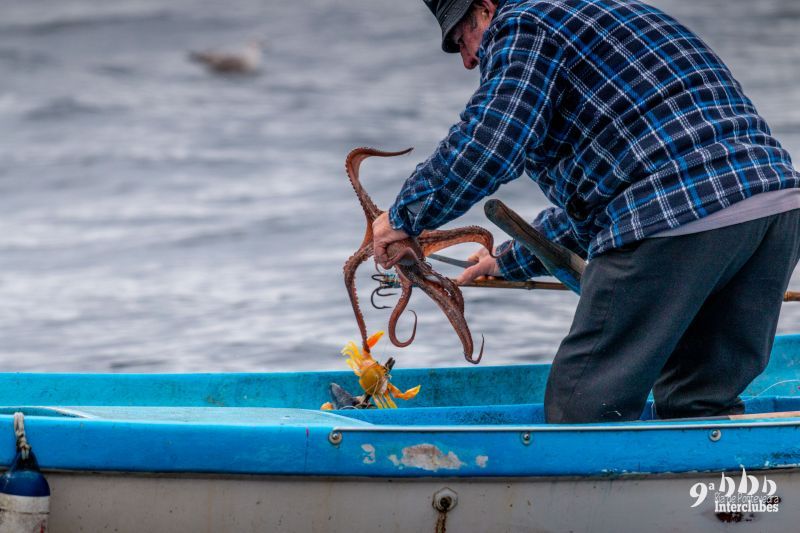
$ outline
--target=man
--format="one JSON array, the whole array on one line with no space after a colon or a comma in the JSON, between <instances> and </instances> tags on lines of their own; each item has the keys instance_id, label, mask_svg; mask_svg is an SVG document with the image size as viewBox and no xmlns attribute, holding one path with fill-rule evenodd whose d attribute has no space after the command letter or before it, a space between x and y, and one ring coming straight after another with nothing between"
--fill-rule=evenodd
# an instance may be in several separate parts
<instances>
[{"instance_id":1,"label":"man","mask_svg":"<svg viewBox=\"0 0 800 533\"><path fill-rule=\"evenodd\" d=\"M542 211L532 224L551 239L589 259L574 321L554 360L545 395L546 421L560 423L634 420L640 416L651 388L660 418L726 415L744 412L739 395L767 365L782 299L800 250L800 175L725 65L697 36L657 9L632 0L424 0L442 26L442 49L460 53L466 69L480 67L480 85L460 117L430 158L415 169L389 211L373 224L376 261L385 264L388 243L437 227L457 217L501 185L527 172L556 206ZM478 253L479 264L463 272L460 283L485 274L520 280L545 274L542 264L525 249L511 241L498 246L499 259Z\"/></svg>"}]
</instances>

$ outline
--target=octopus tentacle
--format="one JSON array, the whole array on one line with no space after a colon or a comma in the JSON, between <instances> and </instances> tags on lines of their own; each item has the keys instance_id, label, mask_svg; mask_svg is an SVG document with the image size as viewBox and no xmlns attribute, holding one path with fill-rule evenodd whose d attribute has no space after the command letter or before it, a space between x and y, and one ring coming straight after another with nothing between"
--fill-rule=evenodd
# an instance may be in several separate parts
<instances>
[{"instance_id":1,"label":"octopus tentacle","mask_svg":"<svg viewBox=\"0 0 800 533\"><path fill-rule=\"evenodd\" d=\"M494 254L493 235L489 231L478 226L469 226L461 228L429 231L425 232L418 237L418 241L423 250L425 257L438 251L455 245L470 242L480 244L488 250L490 254Z\"/></svg>"},{"instance_id":2,"label":"octopus tentacle","mask_svg":"<svg viewBox=\"0 0 800 533\"><path fill-rule=\"evenodd\" d=\"M400 297L394 309L391 314L388 325L388 333L390 341L396 346L402 348L411 344L415 338L417 326L417 316L414 311L410 311L414 316L414 323L412 332L407 341L400 341L396 335L396 327L399 319L409 302L412 291L413 285L406 277L401 274L400 277L402 292Z\"/></svg>"},{"instance_id":3,"label":"octopus tentacle","mask_svg":"<svg viewBox=\"0 0 800 533\"><path fill-rule=\"evenodd\" d=\"M478 357L474 359L467 357L467 361L473 364L479 364L482 359L484 351L485 339L485 338L482 334L481 336L482 340L479 352Z\"/></svg>"},{"instance_id":4,"label":"octopus tentacle","mask_svg":"<svg viewBox=\"0 0 800 533\"><path fill-rule=\"evenodd\" d=\"M359 303L355 283L355 276L358 266L372 256L372 244L359 248L346 262L343 269L344 273L344 282L353 308L357 323L362 339L362 346L365 352L369 352L369 347L367 343L367 330L364 318Z\"/></svg>"},{"instance_id":5,"label":"octopus tentacle","mask_svg":"<svg viewBox=\"0 0 800 533\"><path fill-rule=\"evenodd\" d=\"M366 215L368 228L371 228L372 222L383 213L374 203L364 189L360 182L359 175L360 164L367 158L372 156L389 157L403 155L410 152L414 148L409 148L405 150L396 152L389 152L367 147L360 147L352 150L346 157L345 166L348 177L353 188Z\"/></svg>"},{"instance_id":6,"label":"octopus tentacle","mask_svg":"<svg viewBox=\"0 0 800 533\"><path fill-rule=\"evenodd\" d=\"M464 301L462 292L455 282L433 270L430 264L426 262L422 262L419 266L421 274L424 278L438 284L446 296L452 300L462 314L464 310Z\"/></svg>"},{"instance_id":7,"label":"octopus tentacle","mask_svg":"<svg viewBox=\"0 0 800 533\"><path fill-rule=\"evenodd\" d=\"M402 262L408 264L417 263L423 260L423 253L419 246L409 239L404 240L409 242L405 242L401 241L390 245L387 251L393 253L386 265L386 268L391 268Z\"/></svg>"},{"instance_id":8,"label":"octopus tentacle","mask_svg":"<svg viewBox=\"0 0 800 533\"><path fill-rule=\"evenodd\" d=\"M472 358L474 346L470 331L463 313L463 308L454 300L456 292L460 297L460 290L452 283L451 292L438 283L430 280L419 272L408 270L407 276L411 282L425 292L442 310L456 332L463 345L465 360L476 365L481 360L483 353L483 342L480 353L477 359Z\"/></svg>"},{"instance_id":9,"label":"octopus tentacle","mask_svg":"<svg viewBox=\"0 0 800 533\"><path fill-rule=\"evenodd\" d=\"M434 272L434 277L438 282L444 292L454 303L459 311L463 314L464 310L464 301L462 293L458 287L452 280Z\"/></svg>"}]
</instances>

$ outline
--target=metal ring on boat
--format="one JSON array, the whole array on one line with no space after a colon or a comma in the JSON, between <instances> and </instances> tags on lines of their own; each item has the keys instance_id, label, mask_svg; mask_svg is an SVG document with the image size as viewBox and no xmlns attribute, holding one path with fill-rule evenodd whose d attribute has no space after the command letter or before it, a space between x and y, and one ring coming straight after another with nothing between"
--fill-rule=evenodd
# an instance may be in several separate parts
<instances>
[{"instance_id":1,"label":"metal ring on boat","mask_svg":"<svg viewBox=\"0 0 800 533\"><path fill-rule=\"evenodd\" d=\"M446 513L456 507L458 501L458 497L457 493L448 487L445 487L434 493L432 505L437 511Z\"/></svg>"},{"instance_id":2,"label":"metal ring on boat","mask_svg":"<svg viewBox=\"0 0 800 533\"><path fill-rule=\"evenodd\" d=\"M709 434L709 438L712 442L716 442L720 440L722 437L722 431L718 429L713 429Z\"/></svg>"},{"instance_id":3,"label":"metal ring on boat","mask_svg":"<svg viewBox=\"0 0 800 533\"><path fill-rule=\"evenodd\" d=\"M342 440L342 434L339 430L334 430L329 433L328 439L331 444L336 445L340 444Z\"/></svg>"}]
</instances>

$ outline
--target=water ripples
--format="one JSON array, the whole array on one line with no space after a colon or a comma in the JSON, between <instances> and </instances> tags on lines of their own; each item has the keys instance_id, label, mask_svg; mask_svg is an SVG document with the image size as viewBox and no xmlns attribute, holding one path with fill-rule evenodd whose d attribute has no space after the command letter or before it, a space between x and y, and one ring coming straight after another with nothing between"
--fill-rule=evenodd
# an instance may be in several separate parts
<instances>
[{"instance_id":1,"label":"water ripples","mask_svg":"<svg viewBox=\"0 0 800 533\"><path fill-rule=\"evenodd\" d=\"M363 238L364 218L344 174L343 159L351 147L367 145L388 149L418 148L408 157L364 163L364 183L379 206L388 207L403 180L445 134L478 82L476 73L463 71L457 57L440 53L437 26L422 2L375 3L371 0L286 2L179 0L121 0L108 4L79 0L13 0L4 4L0 30L0 123L6 133L0 147L0 361L3 370L150 372L183 371L246 371L345 368L338 350L358 334L342 281L341 267ZM796 153L800 147L800 116L798 10L795 0L708 0L659 0L655 3L697 30L730 65L784 144ZM486 335L486 365L549 360L568 329L577 299L571 293L464 290L468 317L476 344ZM420 316L416 342L402 351L383 343L376 349L378 357L396 356L401 367L464 364L460 343L441 312L417 290L410 306ZM264 67L258 75L229 79L214 77L186 60L188 50L238 46L254 36L267 39ZM498 195L530 219L547 203L528 179L523 178L502 188ZM785 306L779 331L799 331L800 307ZM385 329L388 311L365 309L369 330ZM371 265L363 266L358 279L361 299L369 307ZM485 224L479 205L454 225ZM401 320L401 337L411 328L411 314ZM451 255L466 256L470 247L460 247Z\"/></svg>"}]
</instances>

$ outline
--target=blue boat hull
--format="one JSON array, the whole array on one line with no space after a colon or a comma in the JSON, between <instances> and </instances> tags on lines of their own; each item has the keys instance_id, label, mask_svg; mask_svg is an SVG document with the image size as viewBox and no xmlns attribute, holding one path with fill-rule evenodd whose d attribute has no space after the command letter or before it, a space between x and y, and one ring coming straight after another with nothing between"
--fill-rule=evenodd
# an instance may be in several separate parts
<instances>
[{"instance_id":1,"label":"blue boat hull","mask_svg":"<svg viewBox=\"0 0 800 533\"><path fill-rule=\"evenodd\" d=\"M770 516L769 528L795 523L800 495L800 417L677 421L653 421L647 408L640 421L614 424L544 425L541 404L549 365L522 366L395 370L392 379L401 389L422 384L422 393L395 410L320 411L331 381L356 390L355 376L348 372L237 374L0 374L0 436L6 434L6 446L0 446L0 463L9 464L14 454L12 413L23 411L29 441L53 485L54 514L62 529L74 522L91 531L102 520L126 531L123 509L110 503L101 511L93 504L109 498L143 498L137 488L141 483L153 490L173 490L165 500L142 500L140 517L129 523L134 531L158 508L164 524L173 525L168 515L181 512L189 522L196 491L235 493L252 487L218 510L225 529L238 521L237 512L262 517L253 523L266 528L287 517L275 514L283 503L260 512L242 503L270 491L306 493L311 502L341 518L342 530L359 530L361 515L348 517L347 498L371 500L380 517L393 516L393 499L404 493L419 508L422 489L426 508L422 516L397 514L397 531L414 530L423 522L430 527L431 497L445 487L458 487L462 496L484 487L483 498L472 499L472 505L484 505L487 512L499 513L505 500L522 507L533 498L540 514L542 502L554 511L541 519L555 530L568 528L558 513L569 515L568 505L556 508L559 499L597 498L599 494L629 493L632 486L649 486L670 504L645 499L639 504L654 521L690 508L689 487L697 481L744 469L780 481L784 512L779 519ZM777 337L769 368L746 390L748 414L800 411L800 336ZM591 514L624 512L626 502L610 499L586 509ZM314 530L317 518L297 514L290 530ZM484 517L461 511L459 520L478 524ZM720 524L718 515L708 511L707 506L696 515ZM504 529L517 530L512 512ZM609 517L608 527L595 530L621 531Z\"/></svg>"},{"instance_id":2,"label":"blue boat hull","mask_svg":"<svg viewBox=\"0 0 800 533\"><path fill-rule=\"evenodd\" d=\"M355 390L355 376L345 372L150 375L122 374L0 374L0 418L0 434L12 435L12 413L23 406L29 438L43 468L72 470L400 477L435 476L597 476L731 470L791 468L800 466L800 419L676 422L644 420L632 423L576 425L544 425L541 402L548 365L396 370L393 379L402 388L422 383L422 393L396 410L322 412L317 409L327 398L327 386L332 380ZM769 369L746 392L755 397L747 401L748 412L800 411L799 380L800 336L778 337ZM14 453L13 446L0 447L0 461L9 465ZM408 451L418 454L418 465Z\"/></svg>"}]
</instances>

